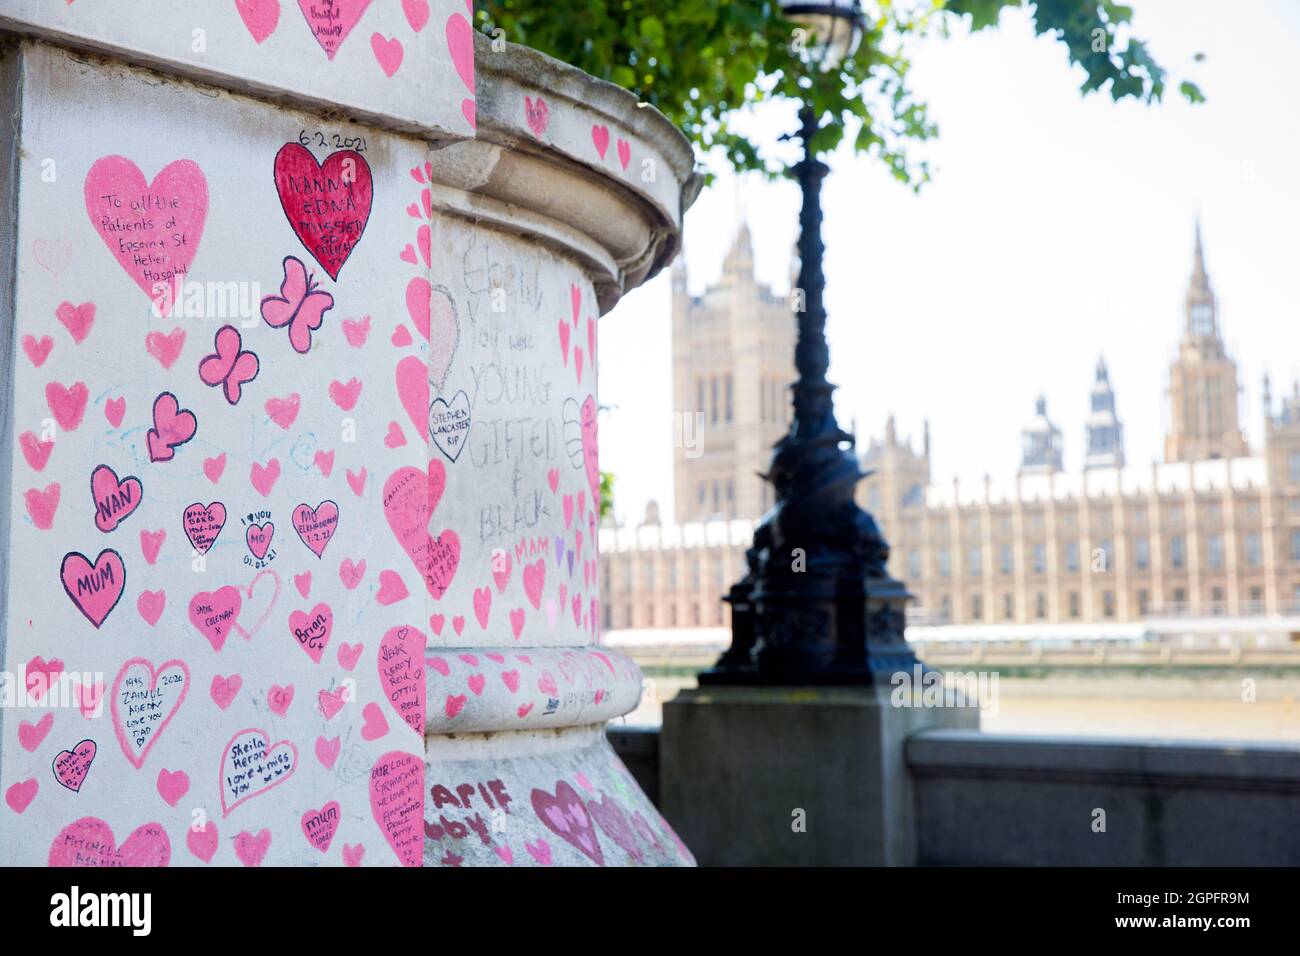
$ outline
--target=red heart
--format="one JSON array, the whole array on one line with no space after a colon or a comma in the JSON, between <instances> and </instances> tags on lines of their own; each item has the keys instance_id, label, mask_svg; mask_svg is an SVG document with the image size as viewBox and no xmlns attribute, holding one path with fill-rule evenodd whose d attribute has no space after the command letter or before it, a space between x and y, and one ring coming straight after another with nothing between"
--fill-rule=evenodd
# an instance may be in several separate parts
<instances>
[{"instance_id":1,"label":"red heart","mask_svg":"<svg viewBox=\"0 0 1300 956\"><path fill-rule=\"evenodd\" d=\"M304 246L332 279L337 280L339 272L362 237L370 214L373 194L371 169L362 155L352 150L336 151L320 165L307 149L295 142L284 145L277 154L274 164L274 178L282 207L291 226Z\"/></svg>"}]
</instances>

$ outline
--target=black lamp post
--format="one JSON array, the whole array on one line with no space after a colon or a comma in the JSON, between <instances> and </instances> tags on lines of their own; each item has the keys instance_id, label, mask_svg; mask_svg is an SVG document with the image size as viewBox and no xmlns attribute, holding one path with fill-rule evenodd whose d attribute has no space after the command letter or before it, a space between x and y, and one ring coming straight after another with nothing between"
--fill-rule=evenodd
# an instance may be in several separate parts
<instances>
[{"instance_id":1,"label":"black lamp post","mask_svg":"<svg viewBox=\"0 0 1300 956\"><path fill-rule=\"evenodd\" d=\"M724 599L732 605L732 644L711 670L699 674L701 685L856 685L886 682L896 670L911 670L917 660L904 638L904 608L909 596L902 584L887 573L888 547L875 522L854 500L854 488L864 476L854 451L854 439L839 426L833 411L833 386L826 378L830 358L825 333L821 182L830 169L817 159L810 143L819 126L815 111L807 104L799 111L804 157L791 169L801 188L798 288L802 293L795 361L799 378L792 387L794 416L789 433L775 445L766 479L774 485L776 503L757 528L747 556L748 572ZM863 20L857 0L807 3L784 1L783 14L806 31L805 60L816 69L832 69L853 52L862 35Z\"/></svg>"}]
</instances>

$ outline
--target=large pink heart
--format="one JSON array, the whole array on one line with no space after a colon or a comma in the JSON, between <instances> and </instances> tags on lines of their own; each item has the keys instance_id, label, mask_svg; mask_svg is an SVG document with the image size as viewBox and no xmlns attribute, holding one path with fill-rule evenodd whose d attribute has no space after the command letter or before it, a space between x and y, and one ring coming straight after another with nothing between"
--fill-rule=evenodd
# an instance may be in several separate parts
<instances>
[{"instance_id":1,"label":"large pink heart","mask_svg":"<svg viewBox=\"0 0 1300 956\"><path fill-rule=\"evenodd\" d=\"M328 59L332 61L339 48L370 4L371 0L333 0L332 4L317 0L299 0L299 6L317 41L326 53Z\"/></svg>"},{"instance_id":2,"label":"large pink heart","mask_svg":"<svg viewBox=\"0 0 1300 956\"><path fill-rule=\"evenodd\" d=\"M85 204L91 223L122 268L155 304L160 315L168 315L198 250L208 211L208 190L205 175L196 163L187 159L176 160L163 168L149 184L136 164L125 156L109 155L94 162L84 183Z\"/></svg>"},{"instance_id":3,"label":"large pink heart","mask_svg":"<svg viewBox=\"0 0 1300 956\"><path fill-rule=\"evenodd\" d=\"M156 667L148 659L137 657L126 661L116 676L111 690L110 711L115 732L124 755L137 769L142 766L150 750L179 709L188 692L190 677L187 665L179 659L169 660Z\"/></svg>"},{"instance_id":4,"label":"large pink heart","mask_svg":"<svg viewBox=\"0 0 1300 956\"><path fill-rule=\"evenodd\" d=\"M225 749L221 764L220 797L224 816L228 816L237 806L287 781L297 768L298 756L295 745L285 739L273 744L269 735L257 728L249 728L237 732L230 740Z\"/></svg>"},{"instance_id":5,"label":"large pink heart","mask_svg":"<svg viewBox=\"0 0 1300 956\"><path fill-rule=\"evenodd\" d=\"M386 519L393 534L425 582L431 596L439 600L449 587L458 567L460 556L460 541L455 531L448 529L436 538L428 532L429 520L442 496L446 481L445 468L440 461L430 461L427 473L410 466L398 469L386 481L382 499Z\"/></svg>"},{"instance_id":6,"label":"large pink heart","mask_svg":"<svg viewBox=\"0 0 1300 956\"><path fill-rule=\"evenodd\" d=\"M589 812L577 792L566 781L559 781L554 795L540 789L532 789L531 801L538 818L555 834L576 848L598 865L604 866L603 854Z\"/></svg>"},{"instance_id":7,"label":"large pink heart","mask_svg":"<svg viewBox=\"0 0 1300 956\"><path fill-rule=\"evenodd\" d=\"M372 816L401 864L406 867L420 867L422 860L423 834L422 818L423 812L424 762L421 756L406 752L394 751L382 755L371 768L369 789Z\"/></svg>"},{"instance_id":8,"label":"large pink heart","mask_svg":"<svg viewBox=\"0 0 1300 956\"><path fill-rule=\"evenodd\" d=\"M74 551L65 555L61 567L61 580L66 593L81 613L98 629L121 598L124 588L126 576L125 568L119 553L112 549L105 549L98 556L93 566L85 556Z\"/></svg>"},{"instance_id":9,"label":"large pink heart","mask_svg":"<svg viewBox=\"0 0 1300 956\"><path fill-rule=\"evenodd\" d=\"M396 385L399 398L417 433L426 441L429 433L428 423L430 398L429 371L425 362L416 356L407 356L396 365Z\"/></svg>"},{"instance_id":10,"label":"large pink heart","mask_svg":"<svg viewBox=\"0 0 1300 956\"><path fill-rule=\"evenodd\" d=\"M423 663L427 636L415 627L405 625L392 628L382 638L377 662L381 684L387 698L401 718L417 733L423 736L425 729L426 688Z\"/></svg>"},{"instance_id":11,"label":"large pink heart","mask_svg":"<svg viewBox=\"0 0 1300 956\"><path fill-rule=\"evenodd\" d=\"M160 867L169 865L171 851L170 842L161 824L147 823L140 825L118 848L111 827L101 819L87 816L79 819L60 830L51 846L47 862L50 867Z\"/></svg>"}]
</instances>

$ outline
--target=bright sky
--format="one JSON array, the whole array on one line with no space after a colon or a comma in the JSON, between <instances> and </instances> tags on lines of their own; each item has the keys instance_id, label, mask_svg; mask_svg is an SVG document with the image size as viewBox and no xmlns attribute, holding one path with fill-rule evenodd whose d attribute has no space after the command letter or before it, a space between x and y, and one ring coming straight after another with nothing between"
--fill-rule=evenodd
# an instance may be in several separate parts
<instances>
[{"instance_id":1,"label":"bright sky","mask_svg":"<svg viewBox=\"0 0 1300 956\"><path fill-rule=\"evenodd\" d=\"M855 418L862 445L895 412L900 434L919 437L924 418L931 419L934 480L977 483L985 472L1006 477L1018 464L1019 431L1041 389L1064 436L1067 471L1082 464L1088 394L1098 353L1109 365L1131 465L1161 457L1167 421L1168 366L1181 331L1195 215L1200 213L1208 265L1229 350L1240 364L1242 422L1253 445L1262 437L1261 375L1268 370L1277 396L1300 372L1300 312L1295 277L1300 268L1300 4L1290 0L1248 0L1229 6L1204 0L1135 0L1134 32L1148 40L1159 63L1198 82L1209 101L1194 108L1172 93L1161 106L1118 105L1100 94L1081 99L1062 44L1034 36L1024 15L1005 14L1000 30L929 40L915 51L912 84L941 130L927 150L936 179L918 196L893 181L877 161L838 155L824 193L828 321L839 420L847 427ZM601 320L600 401L615 407L601 419L602 467L616 474L615 508L621 520L639 521L648 498L658 499L668 519L672 500L670 288L666 271ZM799 199L794 185L726 176L700 198L686 217L686 257L693 292L716 279L742 207L752 226L758 277L785 291ZM770 143L794 121L790 109L770 109L755 122Z\"/></svg>"}]
</instances>

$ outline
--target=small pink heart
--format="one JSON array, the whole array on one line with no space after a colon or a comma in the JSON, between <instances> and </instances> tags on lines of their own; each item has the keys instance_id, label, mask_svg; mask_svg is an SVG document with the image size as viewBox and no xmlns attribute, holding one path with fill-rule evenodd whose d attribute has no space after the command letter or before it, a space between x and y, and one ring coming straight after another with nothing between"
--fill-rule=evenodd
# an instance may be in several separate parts
<instances>
[{"instance_id":1,"label":"small pink heart","mask_svg":"<svg viewBox=\"0 0 1300 956\"><path fill-rule=\"evenodd\" d=\"M413 340L409 330L404 324L400 324L392 335L391 340L392 344L397 347L405 347L411 344Z\"/></svg>"},{"instance_id":2,"label":"small pink heart","mask_svg":"<svg viewBox=\"0 0 1300 956\"><path fill-rule=\"evenodd\" d=\"M341 748L341 738L337 736L328 740L320 735L315 742L315 752L319 761L327 770L333 768Z\"/></svg>"},{"instance_id":3,"label":"small pink heart","mask_svg":"<svg viewBox=\"0 0 1300 956\"><path fill-rule=\"evenodd\" d=\"M260 867L270 847L272 837L270 829L261 829L256 835L246 831L239 833L235 840L235 852L238 859L247 867Z\"/></svg>"},{"instance_id":4,"label":"small pink heart","mask_svg":"<svg viewBox=\"0 0 1300 956\"><path fill-rule=\"evenodd\" d=\"M218 674L213 677L210 688L210 693L213 700L222 711L227 710L242 685L242 678L238 674L227 677Z\"/></svg>"},{"instance_id":5,"label":"small pink heart","mask_svg":"<svg viewBox=\"0 0 1300 956\"><path fill-rule=\"evenodd\" d=\"M117 398L107 400L105 404L105 416L107 421L115 428L120 427L125 414L125 398L120 396Z\"/></svg>"},{"instance_id":6,"label":"small pink heart","mask_svg":"<svg viewBox=\"0 0 1300 956\"><path fill-rule=\"evenodd\" d=\"M96 308L93 302L88 302L77 305L64 301L56 309L56 317L67 330L77 344L83 342L90 332L95 318Z\"/></svg>"},{"instance_id":7,"label":"small pink heart","mask_svg":"<svg viewBox=\"0 0 1300 956\"><path fill-rule=\"evenodd\" d=\"M282 717L286 716L288 709L292 702L294 695L294 686L291 684L287 686L272 685L267 698L268 706L272 713Z\"/></svg>"},{"instance_id":8,"label":"small pink heart","mask_svg":"<svg viewBox=\"0 0 1300 956\"><path fill-rule=\"evenodd\" d=\"M314 462L324 477L328 478L332 472L335 456L335 452L332 450L328 452L318 450L315 454L314 458Z\"/></svg>"},{"instance_id":9,"label":"small pink heart","mask_svg":"<svg viewBox=\"0 0 1300 956\"><path fill-rule=\"evenodd\" d=\"M468 700L467 695L447 695L445 702L445 714L448 719L455 718L462 710Z\"/></svg>"},{"instance_id":10,"label":"small pink heart","mask_svg":"<svg viewBox=\"0 0 1300 956\"><path fill-rule=\"evenodd\" d=\"M30 335L24 335L22 343L23 348L33 366L38 368L43 365L54 345L53 338L47 335L38 340Z\"/></svg>"},{"instance_id":11,"label":"small pink heart","mask_svg":"<svg viewBox=\"0 0 1300 956\"><path fill-rule=\"evenodd\" d=\"M339 574L341 582L349 590L355 589L363 578L365 573L366 562L363 558L360 562L355 563L349 558L344 558L339 567Z\"/></svg>"},{"instance_id":12,"label":"small pink heart","mask_svg":"<svg viewBox=\"0 0 1300 956\"><path fill-rule=\"evenodd\" d=\"M158 332L149 332L146 337L146 351L156 359L165 370L169 370L179 357L185 343L186 333L184 329L178 327L166 335Z\"/></svg>"},{"instance_id":13,"label":"small pink heart","mask_svg":"<svg viewBox=\"0 0 1300 956\"><path fill-rule=\"evenodd\" d=\"M486 679L484 674L477 673L470 676L467 680L468 687L473 692L475 696L481 696L485 687Z\"/></svg>"},{"instance_id":14,"label":"small pink heart","mask_svg":"<svg viewBox=\"0 0 1300 956\"><path fill-rule=\"evenodd\" d=\"M346 472L346 477L349 485L357 496L362 496L366 482L367 474L367 470L363 468L355 475L349 468Z\"/></svg>"},{"instance_id":15,"label":"small pink heart","mask_svg":"<svg viewBox=\"0 0 1300 956\"><path fill-rule=\"evenodd\" d=\"M155 532L144 530L140 531L140 544L142 553L147 563L151 565L155 564L166 535L165 529L160 529Z\"/></svg>"},{"instance_id":16,"label":"small pink heart","mask_svg":"<svg viewBox=\"0 0 1300 956\"><path fill-rule=\"evenodd\" d=\"M349 411L354 408L359 398L362 388L362 382L353 376L346 384L336 380L332 381L327 390L331 399L342 411Z\"/></svg>"},{"instance_id":17,"label":"small pink heart","mask_svg":"<svg viewBox=\"0 0 1300 956\"><path fill-rule=\"evenodd\" d=\"M141 617L151 626L155 626L164 610L166 602L166 596L163 590L153 591L143 590L137 599L137 610Z\"/></svg>"},{"instance_id":18,"label":"small pink heart","mask_svg":"<svg viewBox=\"0 0 1300 956\"><path fill-rule=\"evenodd\" d=\"M397 448L406 445L407 441L403 432L399 424L395 421L391 421L389 425L388 431L384 439L384 444L390 448Z\"/></svg>"},{"instance_id":19,"label":"small pink heart","mask_svg":"<svg viewBox=\"0 0 1300 956\"><path fill-rule=\"evenodd\" d=\"M284 398L269 398L264 406L270 420L286 431L296 419L300 409L301 399L299 393L294 393Z\"/></svg>"},{"instance_id":20,"label":"small pink heart","mask_svg":"<svg viewBox=\"0 0 1300 956\"><path fill-rule=\"evenodd\" d=\"M386 735L389 731L389 725L377 703L371 702L364 707L363 712L364 723L361 732L363 739L370 741L378 739Z\"/></svg>"},{"instance_id":21,"label":"small pink heart","mask_svg":"<svg viewBox=\"0 0 1300 956\"><path fill-rule=\"evenodd\" d=\"M426 663L445 677L450 675L450 666L446 660L440 657L426 658Z\"/></svg>"},{"instance_id":22,"label":"small pink heart","mask_svg":"<svg viewBox=\"0 0 1300 956\"><path fill-rule=\"evenodd\" d=\"M216 457L205 458L203 464L203 470L206 477L214 484L218 483L225 469L227 457L224 452Z\"/></svg>"},{"instance_id":23,"label":"small pink heart","mask_svg":"<svg viewBox=\"0 0 1300 956\"><path fill-rule=\"evenodd\" d=\"M322 690L318 692L318 707L327 721L332 719L339 711L344 703L345 687L341 686L333 691Z\"/></svg>"},{"instance_id":24,"label":"small pink heart","mask_svg":"<svg viewBox=\"0 0 1300 956\"><path fill-rule=\"evenodd\" d=\"M360 844L354 845L344 844L343 849L343 859L346 867L360 867L365 851L365 846Z\"/></svg>"},{"instance_id":25,"label":"small pink heart","mask_svg":"<svg viewBox=\"0 0 1300 956\"><path fill-rule=\"evenodd\" d=\"M175 807L190 789L190 779L184 771L171 771L164 768L160 770L156 783L156 789L159 794L169 806Z\"/></svg>"},{"instance_id":26,"label":"small pink heart","mask_svg":"<svg viewBox=\"0 0 1300 956\"><path fill-rule=\"evenodd\" d=\"M371 45L376 59L385 75L391 78L401 66L404 54L403 44L395 38L386 38L376 31L371 38Z\"/></svg>"},{"instance_id":27,"label":"small pink heart","mask_svg":"<svg viewBox=\"0 0 1300 956\"><path fill-rule=\"evenodd\" d=\"M342 642L339 646L337 654L337 658L338 662L345 670L350 671L354 669L364 648L364 644L360 642L353 644Z\"/></svg>"},{"instance_id":28,"label":"small pink heart","mask_svg":"<svg viewBox=\"0 0 1300 956\"><path fill-rule=\"evenodd\" d=\"M386 569L380 572L379 578L381 587L376 595L376 601L380 604L385 606L393 604L404 599L409 596L409 592L401 577L394 571Z\"/></svg>"},{"instance_id":29,"label":"small pink heart","mask_svg":"<svg viewBox=\"0 0 1300 956\"><path fill-rule=\"evenodd\" d=\"M306 571L299 574L295 574L293 578L295 586L303 598L309 597L311 586L312 575L311 571Z\"/></svg>"},{"instance_id":30,"label":"small pink heart","mask_svg":"<svg viewBox=\"0 0 1300 956\"><path fill-rule=\"evenodd\" d=\"M20 745L29 752L34 752L45 739L53 725L54 715L47 712L37 723L33 724L24 720L19 722L18 736Z\"/></svg>"},{"instance_id":31,"label":"small pink heart","mask_svg":"<svg viewBox=\"0 0 1300 956\"><path fill-rule=\"evenodd\" d=\"M280 463L277 458L273 458L264 466L256 461L251 465L250 480L254 488L264 497L269 496L281 473Z\"/></svg>"},{"instance_id":32,"label":"small pink heart","mask_svg":"<svg viewBox=\"0 0 1300 956\"><path fill-rule=\"evenodd\" d=\"M34 799L39 789L39 782L35 777L14 784L7 789L5 795L6 803L16 814L22 814L28 807Z\"/></svg>"}]
</instances>

